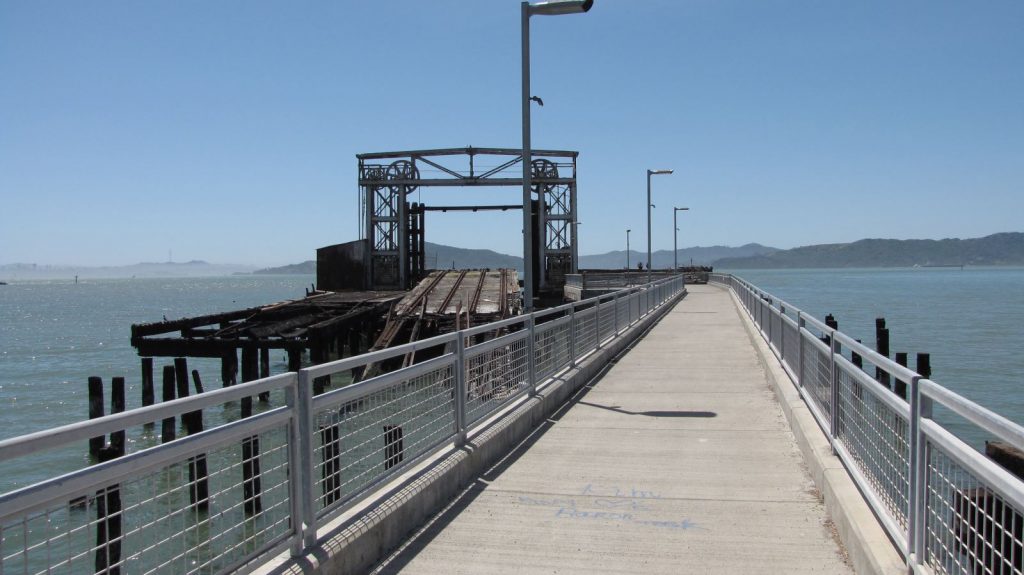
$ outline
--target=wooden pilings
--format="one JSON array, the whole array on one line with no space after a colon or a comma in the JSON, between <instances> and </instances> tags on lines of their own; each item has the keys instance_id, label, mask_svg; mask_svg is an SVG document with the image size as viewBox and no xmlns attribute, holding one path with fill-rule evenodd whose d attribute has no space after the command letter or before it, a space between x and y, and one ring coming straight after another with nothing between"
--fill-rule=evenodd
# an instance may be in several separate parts
<instances>
[{"instance_id":1,"label":"wooden pilings","mask_svg":"<svg viewBox=\"0 0 1024 575\"><path fill-rule=\"evenodd\" d=\"M119 483L97 490L95 502L97 516L96 539L96 548L94 558L95 572L116 575L120 575L122 526L122 506ZM99 461L103 463L125 455L125 430L119 430L111 433L109 445L102 446L99 452ZM125 382L123 377L113 377L111 383L111 414L123 412L125 408ZM98 384L102 395L102 380L98 377L89 377L91 390L95 379Z\"/></svg>"},{"instance_id":2,"label":"wooden pilings","mask_svg":"<svg viewBox=\"0 0 1024 575\"><path fill-rule=\"evenodd\" d=\"M863 359L861 355L851 350L851 362L857 367L863 369ZM856 339L857 343L862 343L860 339Z\"/></svg>"},{"instance_id":3,"label":"wooden pilings","mask_svg":"<svg viewBox=\"0 0 1024 575\"><path fill-rule=\"evenodd\" d=\"M261 482L259 453L260 449L258 436L251 436L242 441L243 495L243 504L246 515L251 515L262 512ZM242 352L242 381L245 382L259 379L259 372L257 347L245 346ZM244 397L241 401L241 418L246 418L253 415L252 397Z\"/></svg>"},{"instance_id":4,"label":"wooden pilings","mask_svg":"<svg viewBox=\"0 0 1024 575\"><path fill-rule=\"evenodd\" d=\"M89 408L89 419L101 418L104 414L103 386L101 378L93 376L88 378ZM95 458L100 456L100 452L104 445L104 436L94 437L89 440L89 447L90 455Z\"/></svg>"},{"instance_id":5,"label":"wooden pilings","mask_svg":"<svg viewBox=\"0 0 1024 575\"><path fill-rule=\"evenodd\" d=\"M124 377L113 377L111 381L111 414L124 412L126 407L125 398L125 381ZM126 433L123 429L111 433L110 438L110 444L112 449L117 452L119 456L125 454Z\"/></svg>"},{"instance_id":6,"label":"wooden pilings","mask_svg":"<svg viewBox=\"0 0 1024 575\"><path fill-rule=\"evenodd\" d=\"M114 484L98 491L95 498L97 515L95 559L94 564L95 572L113 575L120 575L122 526L122 506L119 484ZM118 453L113 448L106 448L101 451L100 462L111 460L121 456L123 452Z\"/></svg>"},{"instance_id":7,"label":"wooden pilings","mask_svg":"<svg viewBox=\"0 0 1024 575\"><path fill-rule=\"evenodd\" d=\"M288 371L293 372L298 372L301 368L301 363L302 351L299 349L289 349L287 353L288 361Z\"/></svg>"},{"instance_id":8,"label":"wooden pilings","mask_svg":"<svg viewBox=\"0 0 1024 575\"><path fill-rule=\"evenodd\" d=\"M918 353L916 357L916 372L924 378L930 378L932 373L929 353Z\"/></svg>"},{"instance_id":9,"label":"wooden pilings","mask_svg":"<svg viewBox=\"0 0 1024 575\"><path fill-rule=\"evenodd\" d=\"M163 367L162 386L162 400L165 402L175 399L175 366L167 365ZM162 420L162 425L161 442L166 443L174 440L176 436L175 423L174 417L170 417Z\"/></svg>"},{"instance_id":10,"label":"wooden pilings","mask_svg":"<svg viewBox=\"0 0 1024 575\"><path fill-rule=\"evenodd\" d=\"M237 382L238 368L238 361L237 352L233 351L223 354L221 361L221 373L222 387L228 387L233 386Z\"/></svg>"},{"instance_id":11,"label":"wooden pilings","mask_svg":"<svg viewBox=\"0 0 1024 575\"><path fill-rule=\"evenodd\" d=\"M384 432L385 456L385 470L392 468L402 462L404 458L404 449L403 430L401 426L391 425L384 425Z\"/></svg>"},{"instance_id":12,"label":"wooden pilings","mask_svg":"<svg viewBox=\"0 0 1024 575\"><path fill-rule=\"evenodd\" d=\"M885 318L880 317L875 319L876 337L876 352L885 357L888 357L890 352L889 347L889 330L885 327L886 323ZM880 367L876 367L875 375L875 379L888 388L890 387L890 375Z\"/></svg>"},{"instance_id":13,"label":"wooden pilings","mask_svg":"<svg viewBox=\"0 0 1024 575\"><path fill-rule=\"evenodd\" d=\"M154 383L153 372L153 357L143 357L141 361L142 406L149 406L155 403Z\"/></svg>"},{"instance_id":14,"label":"wooden pilings","mask_svg":"<svg viewBox=\"0 0 1024 575\"><path fill-rule=\"evenodd\" d=\"M327 426L321 426L319 430L322 444L322 489L326 506L340 499L342 495L340 425L335 423Z\"/></svg>"},{"instance_id":15,"label":"wooden pilings","mask_svg":"<svg viewBox=\"0 0 1024 575\"><path fill-rule=\"evenodd\" d=\"M876 365L874 377L880 383L890 389L904 400L908 400L908 382L902 380L898 377L893 378L890 373ZM884 357L889 357L890 351L890 336L885 317L879 317L875 319L876 351ZM916 372L924 378L928 378L931 374L930 355L926 353L919 353ZM909 354L905 352L898 352L892 355L896 364L904 367L908 367ZM850 354L851 363L863 370L863 357L851 349ZM833 329L838 329L838 322L830 313L825 319L825 325ZM854 393L860 398L860 386L854 383ZM822 340L828 342L828 334L822 335ZM857 343L861 343L861 339L857 339Z\"/></svg>"},{"instance_id":16,"label":"wooden pilings","mask_svg":"<svg viewBox=\"0 0 1024 575\"><path fill-rule=\"evenodd\" d=\"M834 330L838 330L838 322L832 314L828 314L825 318L825 325L830 328ZM825 334L822 339L827 345L831 346L831 335Z\"/></svg>"},{"instance_id":17,"label":"wooden pilings","mask_svg":"<svg viewBox=\"0 0 1024 575\"><path fill-rule=\"evenodd\" d=\"M209 493L207 475L208 477L206 454L201 454L188 459L189 487L190 503L201 511L206 511L208 507ZM184 418L187 435L203 432L204 427L202 410L190 412L189 417ZM192 375L197 395L204 391L198 370L193 370Z\"/></svg>"},{"instance_id":18,"label":"wooden pilings","mask_svg":"<svg viewBox=\"0 0 1024 575\"><path fill-rule=\"evenodd\" d=\"M259 378L265 378L270 376L270 363L269 354L270 350L267 348L259 348ZM269 402L270 396L270 392L263 392L259 394L258 398L261 403L265 403Z\"/></svg>"},{"instance_id":19,"label":"wooden pilings","mask_svg":"<svg viewBox=\"0 0 1024 575\"><path fill-rule=\"evenodd\" d=\"M893 392L905 400L907 399L907 383L897 377L893 383ZM905 352L896 352L894 356L894 361L899 365L906 368L908 364L908 354Z\"/></svg>"}]
</instances>

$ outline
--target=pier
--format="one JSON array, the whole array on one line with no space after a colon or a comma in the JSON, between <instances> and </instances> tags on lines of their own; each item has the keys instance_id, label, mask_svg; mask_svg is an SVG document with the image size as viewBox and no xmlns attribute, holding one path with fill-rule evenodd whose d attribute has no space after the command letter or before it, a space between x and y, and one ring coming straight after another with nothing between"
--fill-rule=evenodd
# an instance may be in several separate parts
<instances>
[{"instance_id":1,"label":"pier","mask_svg":"<svg viewBox=\"0 0 1024 575\"><path fill-rule=\"evenodd\" d=\"M713 286L689 286L687 295L602 374L586 385L509 455L475 481L449 507L384 561L378 573L511 573L534 572L583 573L665 573L702 572L851 573L822 502L780 406L747 323L727 290Z\"/></svg>"},{"instance_id":2,"label":"pier","mask_svg":"<svg viewBox=\"0 0 1024 575\"><path fill-rule=\"evenodd\" d=\"M0 461L27 464L42 453L109 437L116 453L87 468L0 495L0 566L4 572L336 573L529 572L637 572L1020 573L1024 546L1024 484L1000 458L988 458L955 437L931 416L938 405L984 429L1012 450L1024 447L1024 429L861 344L836 328L732 275L710 274L708 285L684 286L681 274L542 310L267 377L0 441ZM265 392L285 399L258 413L243 413L151 447L126 440L152 422L209 413ZM337 389L313 391L320 379L397 361L400 367ZM421 362L402 361L428 349Z\"/></svg>"}]
</instances>

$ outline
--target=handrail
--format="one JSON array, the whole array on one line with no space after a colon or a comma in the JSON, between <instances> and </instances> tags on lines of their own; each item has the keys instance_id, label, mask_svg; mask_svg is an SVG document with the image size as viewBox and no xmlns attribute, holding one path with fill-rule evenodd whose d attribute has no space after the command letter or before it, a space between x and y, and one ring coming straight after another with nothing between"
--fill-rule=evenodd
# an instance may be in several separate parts
<instances>
[{"instance_id":1,"label":"handrail","mask_svg":"<svg viewBox=\"0 0 1024 575\"><path fill-rule=\"evenodd\" d=\"M898 546L910 570L963 573L984 572L1020 572L1024 534L1019 526L1024 520L1024 482L964 442L931 418L934 404L941 405L1020 450L1024 448L1023 427L897 363L774 296L731 274L711 274L709 281L729 287L782 364L803 399L883 526ZM842 352L855 353L888 375L890 381L905 381L909 394L905 400L843 356ZM786 315L796 313L796 326L783 321L780 334L772 325L772 318L783 316L782 305ZM826 336L832 347L821 342Z\"/></svg>"},{"instance_id":2,"label":"handrail","mask_svg":"<svg viewBox=\"0 0 1024 575\"><path fill-rule=\"evenodd\" d=\"M0 464L95 437L197 412L269 392L284 392L286 405L243 418L0 495L0 530L5 538L3 572L92 571L102 565L131 572L181 564L213 571L230 570L289 545L295 555L314 542L316 531L327 520L360 501L372 489L447 446L465 441L468 427L552 381L578 361L686 291L681 274L647 284L529 314L199 394L0 441ZM428 349L433 357L314 397L313 381ZM245 546L232 544L229 536L207 539L191 533L190 520L206 523L202 533L244 533ZM518 330L468 347L468 337L521 325ZM29 526L38 514L51 522L80 521L73 527L36 529ZM11 529L17 530L19 538L6 538ZM209 515L198 514L209 505ZM265 521L250 521L261 514Z\"/></svg>"}]
</instances>

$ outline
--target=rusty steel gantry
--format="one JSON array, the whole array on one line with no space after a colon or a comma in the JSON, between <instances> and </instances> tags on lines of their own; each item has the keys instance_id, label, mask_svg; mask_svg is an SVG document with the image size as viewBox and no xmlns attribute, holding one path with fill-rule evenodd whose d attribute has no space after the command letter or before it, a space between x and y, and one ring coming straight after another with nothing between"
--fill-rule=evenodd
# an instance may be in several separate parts
<instances>
[{"instance_id":1,"label":"rusty steel gantry","mask_svg":"<svg viewBox=\"0 0 1024 575\"><path fill-rule=\"evenodd\" d=\"M376 289L409 289L414 282L425 274L424 231L424 216L427 211L488 210L522 209L522 204L500 205L435 206L408 202L409 195L420 188L473 186L486 187L522 187L522 150L514 148L456 148L357 154L359 166L360 235L366 242L366 285ZM532 150L532 214L534 232L533 251L535 292L560 288L564 285L564 275L577 272L578 254L576 232L576 164L578 151ZM482 170L475 167L477 156L491 156L499 162ZM436 177L422 178L420 168L439 173Z\"/></svg>"}]
</instances>

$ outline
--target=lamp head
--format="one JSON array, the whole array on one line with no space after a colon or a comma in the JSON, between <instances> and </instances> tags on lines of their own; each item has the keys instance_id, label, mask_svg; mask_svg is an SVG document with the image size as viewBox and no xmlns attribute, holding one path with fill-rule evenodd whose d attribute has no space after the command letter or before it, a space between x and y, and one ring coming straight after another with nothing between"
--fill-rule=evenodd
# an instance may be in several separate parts
<instances>
[{"instance_id":1,"label":"lamp head","mask_svg":"<svg viewBox=\"0 0 1024 575\"><path fill-rule=\"evenodd\" d=\"M585 13L593 6L593 0L551 0L527 4L529 15L558 15L580 13Z\"/></svg>"},{"instance_id":2,"label":"lamp head","mask_svg":"<svg viewBox=\"0 0 1024 575\"><path fill-rule=\"evenodd\" d=\"M649 170L651 169L647 170L648 175L657 175L672 174L674 170L670 169Z\"/></svg>"}]
</instances>

